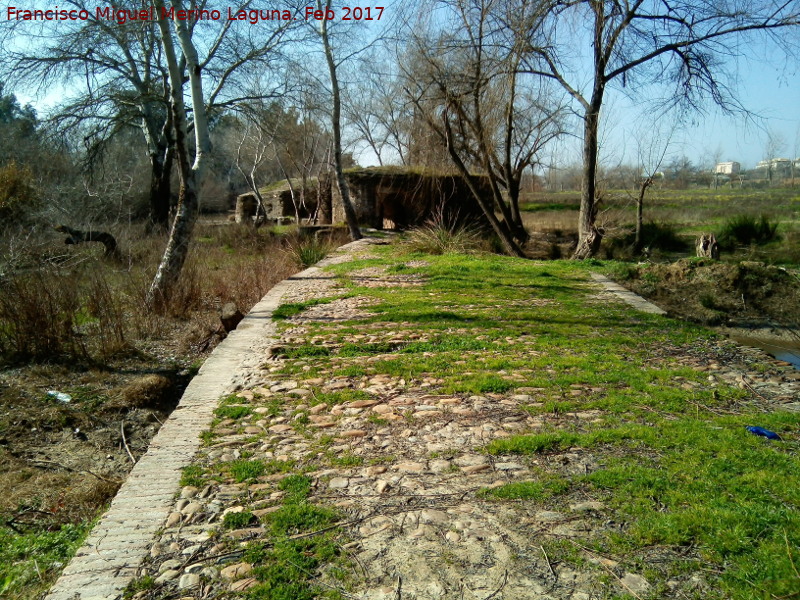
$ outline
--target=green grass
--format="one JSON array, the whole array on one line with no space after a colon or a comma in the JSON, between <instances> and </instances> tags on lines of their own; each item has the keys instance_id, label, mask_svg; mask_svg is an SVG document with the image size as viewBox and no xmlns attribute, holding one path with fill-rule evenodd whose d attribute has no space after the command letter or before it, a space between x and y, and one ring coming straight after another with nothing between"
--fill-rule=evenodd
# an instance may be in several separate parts
<instances>
[{"instance_id":1,"label":"green grass","mask_svg":"<svg viewBox=\"0 0 800 600\"><path fill-rule=\"evenodd\" d=\"M228 470L237 483L254 480L267 472L267 464L261 460L237 460L229 463Z\"/></svg>"},{"instance_id":2,"label":"green grass","mask_svg":"<svg viewBox=\"0 0 800 600\"><path fill-rule=\"evenodd\" d=\"M260 584L248 591L246 597L252 600L314 600L320 598L328 598L332 600L344 597L334 590L326 589L313 583L313 575L324 565L340 561L340 550L331 534L303 539L278 539L272 548L262 544L251 544L245 555L245 560L256 565L252 573Z\"/></svg>"},{"instance_id":3,"label":"green grass","mask_svg":"<svg viewBox=\"0 0 800 600\"><path fill-rule=\"evenodd\" d=\"M214 411L215 415L220 418L225 418L237 420L250 415L253 414L253 410L250 406L232 405L225 406L221 406Z\"/></svg>"},{"instance_id":4,"label":"green grass","mask_svg":"<svg viewBox=\"0 0 800 600\"><path fill-rule=\"evenodd\" d=\"M337 542L333 531L323 531L336 522L340 516L335 510L314 504L307 500L311 487L311 480L304 476L293 475L281 481L279 488L287 492L282 506L276 511L265 516L262 521L271 529L273 542L270 546L260 542L250 544L246 550L244 559L254 565L253 575L260 583L247 592L247 598L255 600L310 600L318 598L342 598L336 590L324 589L314 583L315 576L319 569L340 562L340 546ZM307 537L291 539L298 534L311 534Z\"/></svg>"},{"instance_id":5,"label":"green grass","mask_svg":"<svg viewBox=\"0 0 800 600\"><path fill-rule=\"evenodd\" d=\"M568 491L570 487L569 481L563 478L548 474L544 474L539 480L509 483L500 487L480 491L480 496L502 500L527 500L542 503Z\"/></svg>"},{"instance_id":6,"label":"green grass","mask_svg":"<svg viewBox=\"0 0 800 600\"><path fill-rule=\"evenodd\" d=\"M0 526L0 597L12 600L23 600L27 598L38 597L40 592L45 591L82 543L93 525L89 521L84 523L63 525L51 531L45 530L35 530L18 533L5 526Z\"/></svg>"},{"instance_id":7,"label":"green grass","mask_svg":"<svg viewBox=\"0 0 800 600\"><path fill-rule=\"evenodd\" d=\"M275 535L292 535L321 529L336 521L338 513L332 509L301 501L285 503L278 511L265 515L264 522L268 524Z\"/></svg>"},{"instance_id":8,"label":"green grass","mask_svg":"<svg viewBox=\"0 0 800 600\"><path fill-rule=\"evenodd\" d=\"M182 487L189 486L200 487L206 484L204 479L205 471L200 465L193 464L185 467L181 470L181 476L179 485Z\"/></svg>"},{"instance_id":9,"label":"green grass","mask_svg":"<svg viewBox=\"0 0 800 600\"><path fill-rule=\"evenodd\" d=\"M615 302L597 302L586 284L588 268L604 268L613 263L533 262L489 255L412 255L430 264L413 271L424 275L422 286L390 289L350 287L350 293L374 298L369 317L356 323L313 324L313 333L335 349L327 356L304 356L304 363L315 372L328 369L355 377L383 374L404 378L411 386L430 376L442 381L437 390L445 394L498 396L516 393L517 388L537 388L536 404L525 409L549 422L539 433L497 439L483 450L494 455L557 455L567 452L591 452L599 464L591 473L565 474L546 457L532 479L482 491L483 500L527 502L550 507L569 504L574 496L602 501L615 521L626 523L624 531L601 530L596 539L581 541L599 552L634 557L656 546L669 554L661 565L640 564L657 591L674 574L708 567L704 575L724 596L739 600L792 594L800 584L791 562L799 560L786 549L800 547L798 448L796 442L769 443L746 432L745 425L758 424L786 434L800 427L800 416L784 412L761 412L745 390L722 384L710 386L706 374L676 360L675 354L696 355L697 349L719 345L707 330L663 317L634 312ZM359 260L331 268L348 286L347 272L367 266L388 265L389 271L403 272L409 256L398 255L396 247L380 247L378 259ZM370 396L354 389L317 396L331 405ZM582 555L552 542L559 559L578 565ZM596 410L598 419L573 419L570 412ZM379 340L352 341L352 335L377 332ZM400 341L380 340L380 334L389 331ZM298 374L289 360L285 372ZM691 557L683 557L682 548L692 548ZM411 334L423 335L427 341L410 338Z\"/></svg>"},{"instance_id":10,"label":"green grass","mask_svg":"<svg viewBox=\"0 0 800 600\"><path fill-rule=\"evenodd\" d=\"M542 263L484 254L411 255L394 245L375 248L378 258L360 259L330 267L350 296L369 297L369 314L355 322L304 322L305 340L289 349L276 376L302 380L350 377L349 388L323 392L319 381L310 384L315 394L302 402L333 406L377 397L366 390L371 376L389 375L400 389L414 388L427 379L429 393L482 397L497 403L513 394L531 394L530 404L519 407L540 422L532 432L496 439L479 450L496 457L513 456L532 467L528 477L478 492L476 503L500 502L509 510L556 510L570 515L569 504L591 500L603 503L602 515L579 516L596 523L590 535L568 539L540 536L553 563L589 571L608 582L608 597L624 598L610 574L587 558L588 550L620 559L619 571L642 573L653 586L653 598L692 596L693 590L668 588L667 582L700 572L710 587L706 598L745 600L791 596L800 586L795 565L800 565L800 469L794 433L800 428L800 415L771 408L768 412L747 390L707 379L709 374L694 367L697 361L726 355L725 343L707 330L664 317L635 312L620 303L598 299L588 280L588 269L606 269L614 263L557 261ZM313 503L313 479L303 474L318 469L392 463L403 457L363 457L332 448L337 439L297 422L298 433L307 437L314 452L301 463L243 459L219 466L236 481L267 481L266 474L287 473L274 487L284 492L280 508L262 518L270 537L248 547L246 558L260 584L248 592L248 598L314 598L337 593L315 586L315 577L343 561L336 549L343 533L329 529L340 518L333 509ZM390 272L422 274L419 286L404 288L359 287L347 274L368 266L386 266ZM297 401L278 396L269 399L270 415L295 417ZM760 425L781 433L787 441L773 444L746 432L746 425ZM376 427L395 427L392 422L366 410L360 417ZM572 455L593 458L586 470L564 467ZM238 418L233 412L244 403L239 399L228 403L217 417ZM282 306L283 315L298 314L315 302ZM408 268L409 259L423 259L426 266ZM436 452L449 459L458 452Z\"/></svg>"},{"instance_id":11,"label":"green grass","mask_svg":"<svg viewBox=\"0 0 800 600\"><path fill-rule=\"evenodd\" d=\"M299 358L312 357L327 356L331 354L331 352L329 348L322 346L307 344L299 346L287 348L284 353L288 358Z\"/></svg>"},{"instance_id":12,"label":"green grass","mask_svg":"<svg viewBox=\"0 0 800 600\"><path fill-rule=\"evenodd\" d=\"M252 523L255 519L255 516L249 510L236 513L228 513L223 516L223 526L228 529L241 529L246 527Z\"/></svg>"},{"instance_id":13,"label":"green grass","mask_svg":"<svg viewBox=\"0 0 800 600\"><path fill-rule=\"evenodd\" d=\"M348 452L340 455L329 451L327 454L331 466L341 468L349 468L363 465L364 461L363 457L356 456Z\"/></svg>"},{"instance_id":14,"label":"green grass","mask_svg":"<svg viewBox=\"0 0 800 600\"><path fill-rule=\"evenodd\" d=\"M307 476L295 474L285 478L279 482L278 488L286 493L286 502L298 502L307 498L311 494L312 480Z\"/></svg>"},{"instance_id":15,"label":"green grass","mask_svg":"<svg viewBox=\"0 0 800 600\"><path fill-rule=\"evenodd\" d=\"M348 389L344 389L330 392L319 392L315 394L316 403L325 403L331 406L359 400L365 400L372 399L372 396L368 393L362 390Z\"/></svg>"},{"instance_id":16,"label":"green grass","mask_svg":"<svg viewBox=\"0 0 800 600\"><path fill-rule=\"evenodd\" d=\"M674 547L695 546L704 560L726 566L720 584L735 598L755 597L752 581L767 585L771 593L781 598L796 590L800 581L787 548L800 548L800 470L796 458L798 443L770 443L745 431L753 416L743 416L661 419L646 426L630 425L581 434L559 433L514 437L493 442L486 450L493 454L530 454L561 450L574 446L585 448L604 446L609 456L604 467L588 475L571 477L563 491L577 487L605 500L631 524L623 534L609 535L603 542L604 552L624 554L655 546ZM541 501L554 495L544 482L535 481L505 486L486 493L497 498L525 498ZM797 416L786 413L759 414L759 424L783 432L797 428Z\"/></svg>"}]
</instances>

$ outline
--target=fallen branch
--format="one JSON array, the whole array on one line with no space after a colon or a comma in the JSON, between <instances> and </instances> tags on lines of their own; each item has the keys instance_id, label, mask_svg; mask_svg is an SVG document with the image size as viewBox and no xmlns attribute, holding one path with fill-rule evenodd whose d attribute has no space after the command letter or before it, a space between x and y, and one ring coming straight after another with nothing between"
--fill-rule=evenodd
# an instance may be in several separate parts
<instances>
[{"instance_id":1,"label":"fallen branch","mask_svg":"<svg viewBox=\"0 0 800 600\"><path fill-rule=\"evenodd\" d=\"M116 485L120 485L124 482L121 480L108 478L87 470L79 469L75 469L54 461L40 460L32 460L31 463L47 464L54 465L70 472L85 473L93 476L103 481Z\"/></svg>"},{"instance_id":2,"label":"fallen branch","mask_svg":"<svg viewBox=\"0 0 800 600\"><path fill-rule=\"evenodd\" d=\"M506 585L508 580L508 570L504 570L504 576L503 581L498 589L494 592L485 598L484 600L490 600L499 594L503 589Z\"/></svg>"},{"instance_id":3,"label":"fallen branch","mask_svg":"<svg viewBox=\"0 0 800 600\"><path fill-rule=\"evenodd\" d=\"M103 244L105 248L105 257L119 258L119 253L116 240L112 235L106 232L84 231L73 229L65 225L58 225L53 228L59 232L69 234L64 243L70 245L88 242L99 242Z\"/></svg>"},{"instance_id":4,"label":"fallen branch","mask_svg":"<svg viewBox=\"0 0 800 600\"><path fill-rule=\"evenodd\" d=\"M125 449L129 457L133 464L137 463L131 451L127 442L124 430L124 419L120 424L120 428L122 440Z\"/></svg>"},{"instance_id":5,"label":"fallen branch","mask_svg":"<svg viewBox=\"0 0 800 600\"><path fill-rule=\"evenodd\" d=\"M540 545L540 548L543 554L549 569L554 578L557 579L557 576L553 569L552 565L546 552L543 546L544 545Z\"/></svg>"}]
</instances>

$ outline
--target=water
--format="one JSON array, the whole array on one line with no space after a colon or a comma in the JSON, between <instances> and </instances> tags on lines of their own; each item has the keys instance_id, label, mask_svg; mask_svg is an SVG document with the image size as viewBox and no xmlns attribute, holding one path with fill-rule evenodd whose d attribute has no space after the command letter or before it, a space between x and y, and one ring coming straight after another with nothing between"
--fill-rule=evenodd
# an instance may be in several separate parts
<instances>
[{"instance_id":1,"label":"water","mask_svg":"<svg viewBox=\"0 0 800 600\"><path fill-rule=\"evenodd\" d=\"M790 341L781 341L773 339L767 340L762 338L734 335L730 338L741 344L761 349L778 359L792 364L795 368L800 369L800 342Z\"/></svg>"}]
</instances>

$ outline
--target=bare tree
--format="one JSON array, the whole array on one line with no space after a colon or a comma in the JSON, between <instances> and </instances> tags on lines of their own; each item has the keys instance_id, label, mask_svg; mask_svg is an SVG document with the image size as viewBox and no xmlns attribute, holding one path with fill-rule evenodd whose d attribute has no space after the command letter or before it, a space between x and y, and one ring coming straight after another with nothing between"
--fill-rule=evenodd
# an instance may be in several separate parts
<instances>
[{"instance_id":1,"label":"bare tree","mask_svg":"<svg viewBox=\"0 0 800 600\"><path fill-rule=\"evenodd\" d=\"M374 154L380 166L395 161L404 165L408 164L409 145L413 119L413 104L408 101L403 93L403 84L395 65L396 57L388 57L381 48L362 58L359 65L359 78L345 89L343 107L347 121L354 132L354 143L364 143Z\"/></svg>"},{"instance_id":2,"label":"bare tree","mask_svg":"<svg viewBox=\"0 0 800 600\"><path fill-rule=\"evenodd\" d=\"M729 110L741 108L725 81L726 73L720 62L742 53L744 41L754 41L758 35L772 42L787 43L787 36L781 37L781 30L800 24L800 5L797 1L770 0L754 3L730 2L715 0L577 0L572 2L553 2L548 27L532 30L529 42L535 60L529 61L528 71L558 82L581 107L583 126L583 176L579 222L579 242L574 254L577 259L590 257L599 249L602 233L596 226L596 180L598 164L598 136L601 112L609 85L616 84L627 90L635 89L640 83L655 81L674 84L667 101L699 109L701 98L708 96L719 105ZM577 41L592 49L588 84L584 86L585 74L577 65L569 65L570 49Z\"/></svg>"},{"instance_id":3,"label":"bare tree","mask_svg":"<svg viewBox=\"0 0 800 600\"><path fill-rule=\"evenodd\" d=\"M255 100L239 107L242 118L236 121L237 140L235 144L236 167L259 204L259 212L264 212L264 200L259 187L283 178L288 185L296 220L300 222L302 213L307 213L306 194L311 185L311 179L329 166L328 149L331 144L330 136L313 117L310 110L300 111L293 107L285 110L277 101L266 105L261 101ZM314 215L310 213L309 218L313 219Z\"/></svg>"},{"instance_id":4,"label":"bare tree","mask_svg":"<svg viewBox=\"0 0 800 600\"><path fill-rule=\"evenodd\" d=\"M651 127L649 132L641 131L635 137L637 141L637 167L638 191L636 199L636 224L634 244L634 252L638 254L642 251L643 245L642 233L643 225L643 213L644 203L647 191L653 184L660 170L669 151L676 128L674 124L670 126L659 126Z\"/></svg>"},{"instance_id":5,"label":"bare tree","mask_svg":"<svg viewBox=\"0 0 800 600\"><path fill-rule=\"evenodd\" d=\"M771 187L776 174L775 169L776 165L774 161L783 152L786 147L786 141L784 135L780 132L770 130L767 135L767 140L764 149L764 159L767 164L767 170L768 182Z\"/></svg>"},{"instance_id":6,"label":"bare tree","mask_svg":"<svg viewBox=\"0 0 800 600\"><path fill-rule=\"evenodd\" d=\"M358 224L356 214L351 200L349 187L343 171L342 154L342 111L341 104L342 96L339 79L339 70L342 58L336 58L329 28L329 20L326 15L332 12L332 0L317 0L317 6L318 10L324 11L324 17L321 21L318 31L321 40L328 69L332 102L331 119L333 142L333 158L337 184L342 202L346 219L352 240L357 240L363 238Z\"/></svg>"},{"instance_id":7,"label":"bare tree","mask_svg":"<svg viewBox=\"0 0 800 600\"><path fill-rule=\"evenodd\" d=\"M62 84L69 93L53 114L53 119L67 129L81 129L89 161L102 161L109 140L129 125L138 126L144 136L151 165L150 201L151 219L166 225L169 217L175 141L168 68L157 20L123 20L101 16L101 9L85 0L74 0L71 4L76 10L87 10L88 20L41 22L15 21L12 26L17 35L25 34L26 44L7 45L2 56L3 71L21 83L44 90L55 84ZM256 69L274 71L276 61L283 58L276 50L290 30L301 31L299 21L287 20L260 22L258 35L253 35L251 23L225 19L213 28L210 21L201 18L185 20L187 33L199 41L200 61L198 65L207 81L205 106L212 118L254 94L247 87L249 73ZM199 2L192 0L192 10L211 10L218 7L224 15L230 7L210 0ZM184 58L178 56L178 66L184 79L189 79ZM274 96L280 93L284 82L278 82L278 88L261 93ZM251 0L243 0L233 11L250 8ZM194 126L193 112L189 110L188 131ZM118 8L107 8L115 15Z\"/></svg>"},{"instance_id":8,"label":"bare tree","mask_svg":"<svg viewBox=\"0 0 800 600\"><path fill-rule=\"evenodd\" d=\"M154 307L163 303L170 293L180 274L187 255L192 233L197 216L199 200L199 190L210 150L208 119L203 92L202 70L197 50L192 39L192 32L185 21L174 20L175 34L180 50L179 60L172 31L166 18L160 18L158 22L165 61L168 67L172 117L175 135L175 147L179 169L180 183L180 193L177 211L172 227L168 244L146 298L147 306ZM186 66L189 76L190 94L192 103L195 144L193 161L188 136L189 122L184 102L184 85L182 63ZM183 10L181 0L171 0L171 6L177 10ZM160 13L164 8L163 0L154 0L154 5Z\"/></svg>"},{"instance_id":9,"label":"bare tree","mask_svg":"<svg viewBox=\"0 0 800 600\"><path fill-rule=\"evenodd\" d=\"M236 149L236 167L246 182L248 187L256 198L257 203L256 218L254 225L258 224L260 215L266 215L265 203L258 184L258 172L268 159L268 152L274 141L274 130L270 131L255 119L246 119L242 127L241 137Z\"/></svg>"},{"instance_id":10,"label":"bare tree","mask_svg":"<svg viewBox=\"0 0 800 600\"><path fill-rule=\"evenodd\" d=\"M564 132L560 105L550 103L552 95L540 78L527 76L519 70L525 53L529 51L525 43L529 30L538 27L547 13L546 4L524 1L507 3L493 0L444 1L436 2L435 7L447 9L451 21L439 16L426 36L419 36L406 75L408 93L429 126L445 144L453 163L469 184L487 219L510 254L523 255L519 245L528 239L519 208L520 187L523 175L536 161L543 147ZM487 202L473 180L473 167L485 176L491 191L491 197ZM501 220L494 215L500 212Z\"/></svg>"},{"instance_id":11,"label":"bare tree","mask_svg":"<svg viewBox=\"0 0 800 600\"><path fill-rule=\"evenodd\" d=\"M149 197L151 217L155 222L166 224L170 205L170 180L173 156L166 70L162 59L156 22L150 21L120 23L97 17L94 6L83 0L76 0L70 4L77 10L85 10L90 17L85 20L59 22L55 25L15 20L12 27L17 35L25 35L28 44L7 46L2 61L7 78L43 90L56 83L63 83L70 91L53 115L53 121L67 131L79 129L85 146L88 166L101 162L111 140L128 126L139 127L144 137L151 166Z\"/></svg>"},{"instance_id":12,"label":"bare tree","mask_svg":"<svg viewBox=\"0 0 800 600\"><path fill-rule=\"evenodd\" d=\"M168 21L173 19L159 18L158 23L164 60L168 69L172 119L180 181L180 197L167 246L147 296L147 305L156 306L168 297L179 276L186 258L199 207L199 191L210 153L209 115L224 108L242 102L242 97L225 95L225 86L241 77L241 71L264 67L294 21L279 24L267 34L256 39L246 30L235 30L233 20L224 21L212 35L200 31L196 25L202 21L173 20L174 28L170 28ZM183 100L186 82L184 74L188 74L189 93L191 100L191 122ZM184 10L182 0L170 0L170 7L176 11ZM154 0L154 5L160 16L165 7L164 0ZM211 84L207 96L204 90L204 75ZM194 132L194 146L189 144L189 130ZM201 59L198 47L206 49ZM215 66L216 57L221 58L221 65ZM176 51L176 41L181 53Z\"/></svg>"}]
</instances>

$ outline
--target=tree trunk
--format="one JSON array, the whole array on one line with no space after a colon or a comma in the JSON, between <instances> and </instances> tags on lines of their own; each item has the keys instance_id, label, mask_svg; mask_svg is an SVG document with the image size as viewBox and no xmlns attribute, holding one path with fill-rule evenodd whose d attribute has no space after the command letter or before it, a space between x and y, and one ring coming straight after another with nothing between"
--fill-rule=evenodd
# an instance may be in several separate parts
<instances>
[{"instance_id":1,"label":"tree trunk","mask_svg":"<svg viewBox=\"0 0 800 600\"><path fill-rule=\"evenodd\" d=\"M452 144L452 132L447 114L443 119L444 123L446 147L455 165L467 184L474 198L480 207L493 230L497 235L507 254L524 258L525 254L515 242L506 222L500 223L495 214L493 205L488 205L485 199L475 184L471 174Z\"/></svg>"},{"instance_id":2,"label":"tree trunk","mask_svg":"<svg viewBox=\"0 0 800 600\"><path fill-rule=\"evenodd\" d=\"M68 234L64 244L70 245L88 242L99 242L103 244L105 248L105 256L116 259L120 258L120 256L116 240L112 235L106 232L76 230L64 225L60 225L53 227L56 231Z\"/></svg>"},{"instance_id":3,"label":"tree trunk","mask_svg":"<svg viewBox=\"0 0 800 600\"><path fill-rule=\"evenodd\" d=\"M207 118L202 89L201 71L196 50L191 40L191 35L184 22L178 20L174 23L188 74L191 92L195 139L195 157L192 165L188 140L188 121L183 99L183 71L179 65L169 25L165 18L158 21L164 53L169 73L172 117L175 136L175 150L178 161L181 185L177 212L172 227L168 244L146 298L146 303L150 308L163 307L180 275L187 256L193 230L197 218L199 202L199 188L210 147ZM164 5L162 0L155 0L154 4L159 14ZM172 6L182 11L180 0L172 0Z\"/></svg>"},{"instance_id":4,"label":"tree trunk","mask_svg":"<svg viewBox=\"0 0 800 600\"><path fill-rule=\"evenodd\" d=\"M598 137L600 108L602 101L602 90L596 90L591 103L587 108L584 115L583 169L581 191L581 201L578 228L579 240L572 258L578 260L586 259L595 255L599 249L603 233L595 226L597 209L596 202L596 180L598 156Z\"/></svg>"},{"instance_id":5,"label":"tree trunk","mask_svg":"<svg viewBox=\"0 0 800 600\"><path fill-rule=\"evenodd\" d=\"M152 308L163 308L177 282L188 254L192 234L198 211L198 197L195 178L190 168L188 174L181 174L181 185L177 212L173 222L168 243L156 274L147 295L146 304Z\"/></svg>"},{"instance_id":6,"label":"tree trunk","mask_svg":"<svg viewBox=\"0 0 800 600\"><path fill-rule=\"evenodd\" d=\"M172 148L159 147L157 153L151 155L151 178L149 194L150 220L154 225L166 227L168 223L171 206L171 174L174 155Z\"/></svg>"},{"instance_id":7,"label":"tree trunk","mask_svg":"<svg viewBox=\"0 0 800 600\"><path fill-rule=\"evenodd\" d=\"M642 239L643 217L643 204L647 188L653 183L652 177L648 177L641 183L639 193L637 200L636 231L635 229L634 252L638 254L641 252L643 243Z\"/></svg>"},{"instance_id":8,"label":"tree trunk","mask_svg":"<svg viewBox=\"0 0 800 600\"><path fill-rule=\"evenodd\" d=\"M354 241L363 238L358 224L357 217L350 198L349 187L343 172L342 163L341 122L341 98L336 66L327 30L327 20L323 19L321 26L321 34L330 75L333 98L332 124L334 143L334 165L337 182L351 239ZM326 15L331 6L331 0L326 1Z\"/></svg>"},{"instance_id":9,"label":"tree trunk","mask_svg":"<svg viewBox=\"0 0 800 600\"><path fill-rule=\"evenodd\" d=\"M524 169L514 169L512 158L513 136L515 125L515 102L517 91L517 70L519 65L518 60L514 60L509 78L509 98L506 104L505 115L505 128L503 160L502 168L510 207L509 211L511 222L510 224L515 237L521 244L525 244L531 238L524 225L519 207L520 182Z\"/></svg>"},{"instance_id":10,"label":"tree trunk","mask_svg":"<svg viewBox=\"0 0 800 600\"><path fill-rule=\"evenodd\" d=\"M507 188L511 213L513 230L515 237L519 240L522 245L530 239L530 235L524 225L519 206L520 182L515 173L507 177Z\"/></svg>"},{"instance_id":11,"label":"tree trunk","mask_svg":"<svg viewBox=\"0 0 800 600\"><path fill-rule=\"evenodd\" d=\"M319 173L318 180L317 198L318 206L317 212L319 224L327 225L332 223L332 191L331 186L332 184L329 172Z\"/></svg>"}]
</instances>

